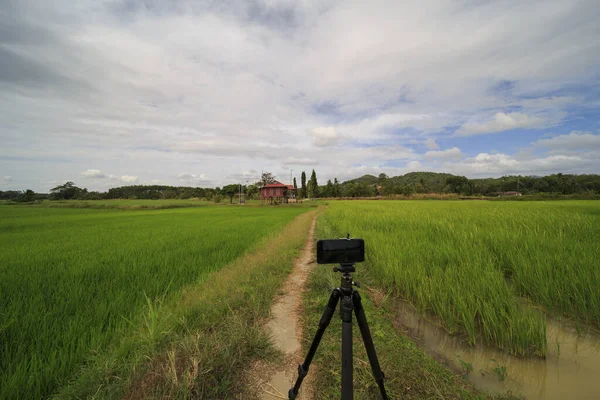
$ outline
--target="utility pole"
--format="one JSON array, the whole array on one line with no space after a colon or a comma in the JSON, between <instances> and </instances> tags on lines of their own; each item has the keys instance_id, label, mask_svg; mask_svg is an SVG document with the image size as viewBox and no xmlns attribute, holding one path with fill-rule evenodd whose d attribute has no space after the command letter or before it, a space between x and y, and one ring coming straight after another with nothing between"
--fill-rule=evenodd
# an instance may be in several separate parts
<instances>
[{"instance_id":1,"label":"utility pole","mask_svg":"<svg viewBox=\"0 0 600 400\"><path fill-rule=\"evenodd\" d=\"M291 169L290 172L290 185L291 185L293 184L292 179L292 174L294 170L295 169Z\"/></svg>"}]
</instances>

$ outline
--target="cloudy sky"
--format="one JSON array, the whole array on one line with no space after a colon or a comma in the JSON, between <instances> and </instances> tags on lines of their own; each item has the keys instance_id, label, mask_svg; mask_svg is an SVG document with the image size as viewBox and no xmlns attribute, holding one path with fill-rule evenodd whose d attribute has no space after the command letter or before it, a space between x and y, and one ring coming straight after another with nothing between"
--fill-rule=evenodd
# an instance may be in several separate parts
<instances>
[{"instance_id":1,"label":"cloudy sky","mask_svg":"<svg viewBox=\"0 0 600 400\"><path fill-rule=\"evenodd\" d=\"M449 172L474 177L500 176L505 174L600 173L600 3L596 0L436 1L169 0L0 0L0 190L31 188L41 192L68 180L93 190L135 183L210 186L257 179L262 169L273 172L282 182L314 168L321 181L335 177L344 180L367 173L397 175L412 171Z\"/></svg>"}]
</instances>

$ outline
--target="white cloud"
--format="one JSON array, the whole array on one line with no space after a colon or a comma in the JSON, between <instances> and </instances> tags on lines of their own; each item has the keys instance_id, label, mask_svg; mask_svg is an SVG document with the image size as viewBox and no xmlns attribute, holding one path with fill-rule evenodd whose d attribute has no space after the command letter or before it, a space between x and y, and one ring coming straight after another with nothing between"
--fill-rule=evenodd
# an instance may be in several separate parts
<instances>
[{"instance_id":1,"label":"white cloud","mask_svg":"<svg viewBox=\"0 0 600 400\"><path fill-rule=\"evenodd\" d=\"M327 146L335 144L338 140L339 136L336 130L332 125L328 127L320 127L312 129L311 133L313 140L313 144L316 146Z\"/></svg>"},{"instance_id":2,"label":"white cloud","mask_svg":"<svg viewBox=\"0 0 600 400\"><path fill-rule=\"evenodd\" d=\"M459 158L463 155L461 151L457 146L452 148L440 151L436 151L432 150L426 152L424 157L428 159L454 159Z\"/></svg>"},{"instance_id":3,"label":"white cloud","mask_svg":"<svg viewBox=\"0 0 600 400\"><path fill-rule=\"evenodd\" d=\"M0 131L0 169L37 189L58 178L75 179L90 166L116 174L89 180L98 189L121 183L123 176L143 176L147 181L158 180L167 184L178 184L180 171L203 171L214 184L223 184L240 171L265 169L282 176L287 157L318 162L319 176L341 177L360 164L377 171L380 165L403 165L417 160L427 167L425 155L406 148L410 144L423 143L429 151L440 151L432 136L445 145L453 127L461 127L461 136L523 127L534 128L563 119L564 113L583 104L592 116L600 105L572 89L597 83L597 67L600 63L600 37L596 34L597 14L594 1L542 2L435 2L435 12L418 1L389 2L350 0L341 3L252 1L252 10L243 2L225 2L223 7L207 6L208 2L168 2L132 0L125 2L78 1L76 8L65 0L40 3L34 0L18 0L19 8L9 7L0 16L0 24L10 42L0 44L0 120L12 122ZM486 143L468 151L488 154L498 143ZM397 15L403 15L403 24L398 24ZM407 171L401 167L384 172ZM196 176L194 183L208 181ZM505 111L494 116L489 110ZM552 98L547 93L564 93Z\"/></svg>"},{"instance_id":4,"label":"white cloud","mask_svg":"<svg viewBox=\"0 0 600 400\"><path fill-rule=\"evenodd\" d=\"M424 139L423 143L429 151L430 150L439 150L440 148L439 146L433 138L429 138L425 140Z\"/></svg>"},{"instance_id":5,"label":"white cloud","mask_svg":"<svg viewBox=\"0 0 600 400\"><path fill-rule=\"evenodd\" d=\"M203 174L195 174L183 173L178 176L178 177L181 181L185 182L199 180L205 180L207 175Z\"/></svg>"},{"instance_id":6,"label":"white cloud","mask_svg":"<svg viewBox=\"0 0 600 400\"><path fill-rule=\"evenodd\" d=\"M178 175L179 181L184 183L186 185L190 185L201 186L205 187L214 186L214 182L213 182L203 173L199 174L193 173L183 173ZM236 174L236 177L228 177L226 183L231 183L230 181L232 180L236 182L244 181L250 179L245 175ZM226 182L224 180L223 184Z\"/></svg>"},{"instance_id":7,"label":"white cloud","mask_svg":"<svg viewBox=\"0 0 600 400\"><path fill-rule=\"evenodd\" d=\"M595 150L600 149L600 135L595 135L591 133L573 131L569 134L556 136L549 139L542 139L538 140L533 144L536 146L552 149L561 150Z\"/></svg>"},{"instance_id":8,"label":"white cloud","mask_svg":"<svg viewBox=\"0 0 600 400\"><path fill-rule=\"evenodd\" d=\"M549 122L544 118L525 114L517 112L509 113L497 112L491 120L483 123L466 123L456 131L456 136L467 136L492 133L521 128L527 128L540 127Z\"/></svg>"},{"instance_id":9,"label":"white cloud","mask_svg":"<svg viewBox=\"0 0 600 400\"><path fill-rule=\"evenodd\" d=\"M407 163L407 169L411 171L419 171L423 169L423 165L418 161L411 161Z\"/></svg>"},{"instance_id":10,"label":"white cloud","mask_svg":"<svg viewBox=\"0 0 600 400\"><path fill-rule=\"evenodd\" d=\"M360 128L367 131L377 131L382 129L409 126L431 118L431 115L419 114L396 113L392 114L381 114L374 118L368 118L362 121L359 125Z\"/></svg>"},{"instance_id":11,"label":"white cloud","mask_svg":"<svg viewBox=\"0 0 600 400\"><path fill-rule=\"evenodd\" d=\"M107 176L97 169L88 169L80 174L82 177L87 178L102 179L107 177Z\"/></svg>"},{"instance_id":12,"label":"white cloud","mask_svg":"<svg viewBox=\"0 0 600 400\"><path fill-rule=\"evenodd\" d=\"M253 169L245 170L239 173L232 173L226 177L222 184L228 184L233 182L238 183L247 183L245 182L252 183L257 182L260 178L260 172ZM202 178L197 179L206 183L210 181L202 174Z\"/></svg>"},{"instance_id":13,"label":"white cloud","mask_svg":"<svg viewBox=\"0 0 600 400\"><path fill-rule=\"evenodd\" d=\"M319 162L315 159L307 158L289 157L284 160L283 164L292 166L297 165L308 165L310 166L319 164L317 163Z\"/></svg>"},{"instance_id":14,"label":"white cloud","mask_svg":"<svg viewBox=\"0 0 600 400\"><path fill-rule=\"evenodd\" d=\"M518 168L520 162L511 156L502 153L498 154L479 153L476 157L465 160L466 164L470 165L479 172L479 171L483 171L496 172L498 169L507 170Z\"/></svg>"},{"instance_id":15,"label":"white cloud","mask_svg":"<svg viewBox=\"0 0 600 400\"><path fill-rule=\"evenodd\" d=\"M4 176L3 178L5 182L11 182L13 181L13 177L11 176Z\"/></svg>"},{"instance_id":16,"label":"white cloud","mask_svg":"<svg viewBox=\"0 0 600 400\"><path fill-rule=\"evenodd\" d=\"M138 178L137 176L124 175L120 177L120 180L125 183L133 183L137 182Z\"/></svg>"},{"instance_id":17,"label":"white cloud","mask_svg":"<svg viewBox=\"0 0 600 400\"><path fill-rule=\"evenodd\" d=\"M443 171L471 177L489 177L500 176L509 174L540 175L562 172L569 173L577 170L586 171L591 167L593 168L594 162L593 158L588 155L573 156L571 155L553 155L542 157L538 157L530 155L525 158L518 158L515 156L502 153L495 154L481 153L474 157L465 159L458 162L445 163L442 167Z\"/></svg>"},{"instance_id":18,"label":"white cloud","mask_svg":"<svg viewBox=\"0 0 600 400\"><path fill-rule=\"evenodd\" d=\"M127 175L119 176L111 174L105 174L98 169L88 169L80 174L81 177L88 179L95 179L102 180L106 179L112 182L129 183L135 183L139 180L137 176Z\"/></svg>"}]
</instances>

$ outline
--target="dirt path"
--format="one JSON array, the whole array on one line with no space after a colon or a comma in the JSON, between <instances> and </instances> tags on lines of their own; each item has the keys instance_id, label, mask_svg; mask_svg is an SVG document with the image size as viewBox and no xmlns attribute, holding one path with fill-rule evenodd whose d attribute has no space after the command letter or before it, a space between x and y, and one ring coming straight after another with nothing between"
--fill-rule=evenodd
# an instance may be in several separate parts
<instances>
[{"instance_id":1,"label":"dirt path","mask_svg":"<svg viewBox=\"0 0 600 400\"><path fill-rule=\"evenodd\" d=\"M256 375L251 378L252 384L257 390L258 398L263 400L282 399L288 399L287 393L297 377L297 366L302 362L305 355L301 353L301 344L302 330L299 322L301 309L302 295L309 272L314 262L314 231L316 218L312 223L306 243L301 256L296 260L294 268L282 288L282 295L276 299L271 308L272 319L264 326L266 331L272 339L273 346L284 353L284 357L275 364L268 364L259 361L255 367ZM308 400L312 398L310 387L310 373L302 385L298 399Z\"/></svg>"}]
</instances>

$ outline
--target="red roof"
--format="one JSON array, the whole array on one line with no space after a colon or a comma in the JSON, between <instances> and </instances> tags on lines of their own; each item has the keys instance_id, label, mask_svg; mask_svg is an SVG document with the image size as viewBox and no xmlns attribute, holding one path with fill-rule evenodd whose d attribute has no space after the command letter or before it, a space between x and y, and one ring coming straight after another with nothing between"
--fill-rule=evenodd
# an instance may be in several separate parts
<instances>
[{"instance_id":1,"label":"red roof","mask_svg":"<svg viewBox=\"0 0 600 400\"><path fill-rule=\"evenodd\" d=\"M275 183L271 183L264 186L260 189L269 188L286 188L289 190L296 190L293 185L287 185L277 181L273 182Z\"/></svg>"},{"instance_id":2,"label":"red roof","mask_svg":"<svg viewBox=\"0 0 600 400\"><path fill-rule=\"evenodd\" d=\"M288 187L288 185L283 184L280 182L276 181L273 183L268 184L262 187L264 188L268 188L283 187Z\"/></svg>"}]
</instances>

